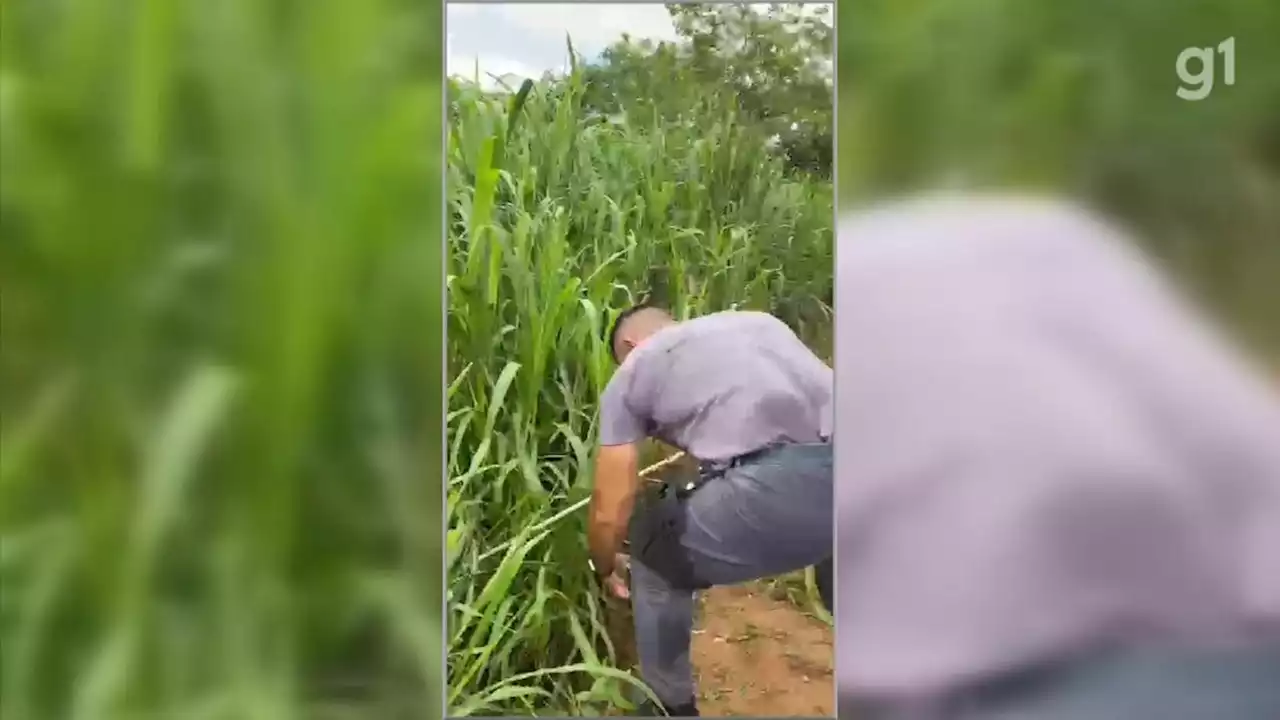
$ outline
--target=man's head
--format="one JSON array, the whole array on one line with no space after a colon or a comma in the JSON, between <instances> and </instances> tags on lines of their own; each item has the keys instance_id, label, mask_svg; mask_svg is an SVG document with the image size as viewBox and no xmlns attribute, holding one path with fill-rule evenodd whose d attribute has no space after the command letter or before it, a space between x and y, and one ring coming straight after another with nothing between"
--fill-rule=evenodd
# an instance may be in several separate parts
<instances>
[{"instance_id":1,"label":"man's head","mask_svg":"<svg viewBox=\"0 0 1280 720\"><path fill-rule=\"evenodd\" d=\"M611 330L608 339L610 350L616 362L622 363L630 352L658 331L676 322L667 311L657 307L642 304L630 308L620 313Z\"/></svg>"}]
</instances>

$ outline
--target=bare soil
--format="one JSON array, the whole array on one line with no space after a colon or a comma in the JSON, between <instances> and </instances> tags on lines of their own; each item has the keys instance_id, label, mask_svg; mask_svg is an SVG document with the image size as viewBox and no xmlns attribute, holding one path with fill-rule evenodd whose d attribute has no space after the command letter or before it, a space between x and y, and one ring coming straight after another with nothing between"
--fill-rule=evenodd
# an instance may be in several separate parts
<instances>
[{"instance_id":1,"label":"bare soil","mask_svg":"<svg viewBox=\"0 0 1280 720\"><path fill-rule=\"evenodd\" d=\"M699 697L699 712L706 716L735 716L834 717L835 708L833 628L784 600L776 599L764 584L752 583L746 585L711 589L701 598L701 617L694 637L692 650Z\"/></svg>"},{"instance_id":2,"label":"bare soil","mask_svg":"<svg viewBox=\"0 0 1280 720\"><path fill-rule=\"evenodd\" d=\"M708 716L834 717L835 706L833 629L829 625L808 614L763 582L713 589L699 596L699 614L691 647L700 714ZM619 603L611 603L608 615L609 630L620 652L620 666L632 666L635 661L630 611Z\"/></svg>"}]
</instances>

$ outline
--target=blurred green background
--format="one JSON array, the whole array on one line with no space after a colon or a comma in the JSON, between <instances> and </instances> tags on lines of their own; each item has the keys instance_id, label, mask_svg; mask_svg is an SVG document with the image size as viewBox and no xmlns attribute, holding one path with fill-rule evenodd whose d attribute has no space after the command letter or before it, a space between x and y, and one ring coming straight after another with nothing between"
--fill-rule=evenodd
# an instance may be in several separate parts
<instances>
[{"instance_id":1,"label":"blurred green background","mask_svg":"<svg viewBox=\"0 0 1280 720\"><path fill-rule=\"evenodd\" d=\"M382 718L439 716L443 657L441 634L442 249L441 244L441 5L391 0L218 0L8 0L0 4L0 410L3 414L0 460L0 716L8 720Z\"/></svg>"},{"instance_id":2,"label":"blurred green background","mask_svg":"<svg viewBox=\"0 0 1280 720\"><path fill-rule=\"evenodd\" d=\"M1239 336L1280 362L1280 40L1280 3L1270 0L1183 0L1179 2L1010 0L840 0L837 4L838 84L837 189L842 210L906 191L945 188L1012 188L1055 192L1087 202L1140 232L1149 251L1205 300ZM1178 98L1177 56L1188 46L1212 47L1235 37L1235 85L1225 84L1223 56L1217 55L1213 90L1199 102Z\"/></svg>"},{"instance_id":3,"label":"blurred green background","mask_svg":"<svg viewBox=\"0 0 1280 720\"><path fill-rule=\"evenodd\" d=\"M442 704L442 466L441 5L407 0L220 0L5 0L0 12L0 717L24 720L383 718L435 716ZM845 207L929 186L1046 188L1086 200L1140 229L1151 251L1201 293L1244 339L1280 358L1280 4L1270 0L1191 0L1179 3L1025 0L860 0L838 4L838 192ZM1236 37L1235 80L1196 103L1177 98L1176 57L1184 47L1213 45Z\"/></svg>"}]
</instances>

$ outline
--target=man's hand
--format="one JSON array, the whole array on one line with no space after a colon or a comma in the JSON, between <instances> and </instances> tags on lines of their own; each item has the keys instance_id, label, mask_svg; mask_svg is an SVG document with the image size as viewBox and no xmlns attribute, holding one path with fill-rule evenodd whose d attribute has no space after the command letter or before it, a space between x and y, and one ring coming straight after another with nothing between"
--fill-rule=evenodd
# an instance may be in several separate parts
<instances>
[{"instance_id":1,"label":"man's hand","mask_svg":"<svg viewBox=\"0 0 1280 720\"><path fill-rule=\"evenodd\" d=\"M630 599L630 590L627 582L616 570L602 580L605 591L611 596L624 601Z\"/></svg>"},{"instance_id":2,"label":"man's hand","mask_svg":"<svg viewBox=\"0 0 1280 720\"><path fill-rule=\"evenodd\" d=\"M628 568L629 560L626 555L617 553L613 567L609 573L599 577L602 587L608 595L621 600L630 600L630 592L628 580L622 575L622 568Z\"/></svg>"}]
</instances>

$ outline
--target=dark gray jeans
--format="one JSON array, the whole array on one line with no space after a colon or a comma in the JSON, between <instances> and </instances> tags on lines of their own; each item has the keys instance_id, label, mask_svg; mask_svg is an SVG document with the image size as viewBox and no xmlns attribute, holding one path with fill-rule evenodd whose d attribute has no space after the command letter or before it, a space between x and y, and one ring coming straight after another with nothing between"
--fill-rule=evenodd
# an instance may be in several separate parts
<instances>
[{"instance_id":1,"label":"dark gray jeans","mask_svg":"<svg viewBox=\"0 0 1280 720\"><path fill-rule=\"evenodd\" d=\"M838 705L840 716L872 720L1280 720L1280 641L1233 649L1201 650L1171 648L1102 652L959 691L937 701L917 703L899 701L875 702L842 693Z\"/></svg>"},{"instance_id":2,"label":"dark gray jeans","mask_svg":"<svg viewBox=\"0 0 1280 720\"><path fill-rule=\"evenodd\" d=\"M735 584L818 565L819 585L829 593L833 539L833 456L830 444L800 444L780 447L708 481L678 506L682 527L677 537L660 539L659 546L637 546L636 533L632 532L631 590L637 643L643 678L666 706L688 703L695 696L689 655L694 614L694 591L687 582L673 581L664 566L672 554L681 554L698 587ZM833 606L829 597L823 597L829 608Z\"/></svg>"}]
</instances>

